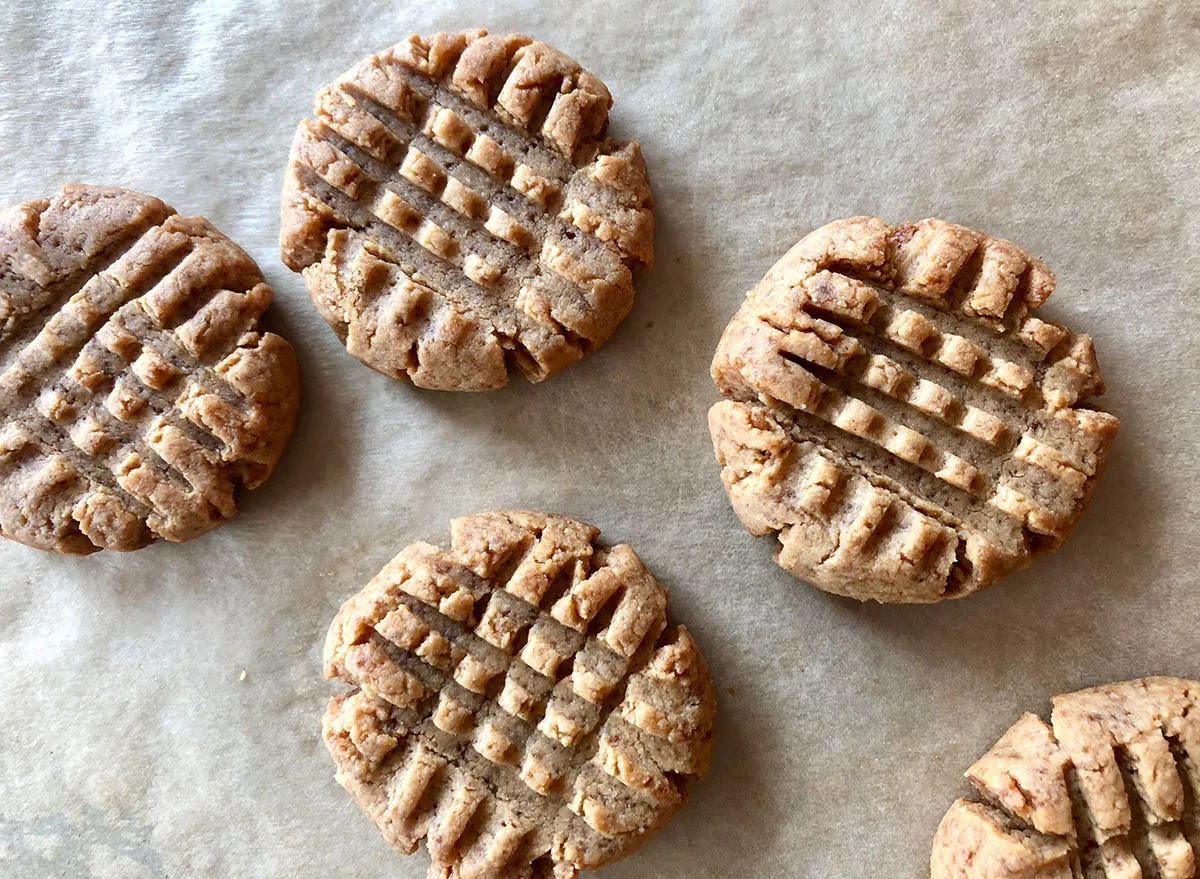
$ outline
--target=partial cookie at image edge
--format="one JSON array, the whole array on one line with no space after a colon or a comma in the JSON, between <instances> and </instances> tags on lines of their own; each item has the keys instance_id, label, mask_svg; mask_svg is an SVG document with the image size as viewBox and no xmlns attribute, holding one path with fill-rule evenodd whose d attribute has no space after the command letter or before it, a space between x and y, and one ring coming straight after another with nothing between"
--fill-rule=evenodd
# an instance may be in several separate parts
<instances>
[{"instance_id":1,"label":"partial cookie at image edge","mask_svg":"<svg viewBox=\"0 0 1200 879\"><path fill-rule=\"evenodd\" d=\"M930 862L932 879L1034 879L1038 877L1114 877L1159 876L1168 879L1190 879L1195 876L1200 833L1200 682L1168 677L1150 677L1091 688L1054 698L1050 725L1031 713L1024 714L965 775L976 789L974 797L956 800L942 820L936 833Z\"/></svg>"},{"instance_id":2,"label":"partial cookie at image edge","mask_svg":"<svg viewBox=\"0 0 1200 879\"><path fill-rule=\"evenodd\" d=\"M295 354L284 339L257 326L273 295L256 264L245 252L201 217L182 217L158 199L120 188L66 184L56 196L16 205L0 214L0 410L6 412L0 438L0 534L36 548L68 554L87 554L101 549L136 550L160 538L178 542L196 537L235 516L237 489L261 486L277 462L293 426L299 399Z\"/></svg>"}]
</instances>

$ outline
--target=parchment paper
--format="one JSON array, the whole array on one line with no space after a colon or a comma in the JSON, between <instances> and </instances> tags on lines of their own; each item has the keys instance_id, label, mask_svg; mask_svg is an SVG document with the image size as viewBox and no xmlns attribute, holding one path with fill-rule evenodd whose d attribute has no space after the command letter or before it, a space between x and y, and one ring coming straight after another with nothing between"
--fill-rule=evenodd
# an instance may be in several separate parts
<instances>
[{"instance_id":1,"label":"parchment paper","mask_svg":"<svg viewBox=\"0 0 1200 879\"><path fill-rule=\"evenodd\" d=\"M580 517L634 547L671 590L672 615L695 630L719 687L720 709L712 771L680 816L638 855L603 872L606 877L785 876L925 876L931 838L944 809L967 787L960 774L1024 710L1045 712L1054 693L1155 672L1198 677L1200 409L1196 260L1200 247L1200 13L1190 2L975 2L512 2L429 0L423 3L6 3L0 7L0 204L51 194L63 180L118 184L159 195L184 213L205 215L258 259L278 295L269 321L297 347L304 381L301 417L279 469L233 522L192 543L68 560L0 540L0 876L423 877L428 858L395 856L334 781L318 723L333 686L320 678L320 645L333 612L398 550L415 539L445 541L450 517L487 508L538 507ZM706 372L718 335L747 290L785 249L818 224L863 212L898 221L936 215L1004 236L1044 257L1060 280L1048 314L1094 336L1121 433L1093 506L1064 549L984 594L933 608L862 606L803 586L770 563L771 542L746 536L724 498L704 420L717 395ZM642 140L658 203L657 268L640 277L635 311L603 350L548 382L479 396L421 392L369 371L347 356L277 256L278 198L290 137L317 89L361 58L412 33L473 26L529 32L570 52L611 86L614 133Z\"/></svg>"}]
</instances>

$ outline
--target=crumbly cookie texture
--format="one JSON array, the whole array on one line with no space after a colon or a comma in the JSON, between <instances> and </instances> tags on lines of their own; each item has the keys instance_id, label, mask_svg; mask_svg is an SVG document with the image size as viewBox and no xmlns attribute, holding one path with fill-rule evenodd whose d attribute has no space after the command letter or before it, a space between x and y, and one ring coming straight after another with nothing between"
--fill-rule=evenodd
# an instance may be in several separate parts
<instances>
[{"instance_id":1,"label":"crumbly cookie texture","mask_svg":"<svg viewBox=\"0 0 1200 879\"><path fill-rule=\"evenodd\" d=\"M702 654L685 628L666 625L667 594L628 545L600 546L597 529L566 517L534 512L495 512L454 519L450 552L422 542L404 550L338 612L325 645L325 674L355 687L331 700L324 721L324 740L337 765L337 778L397 851L412 854L423 837L431 856L430 879L481 877L575 877L580 869L600 866L634 851L683 805L689 785L707 773L716 697Z\"/></svg>"},{"instance_id":2,"label":"crumbly cookie texture","mask_svg":"<svg viewBox=\"0 0 1200 879\"><path fill-rule=\"evenodd\" d=\"M750 293L724 333L712 364L712 377L726 399L709 410L709 423L724 484L738 516L754 536L778 532L777 564L825 591L882 602L931 602L976 592L1063 542L1088 502L1119 424L1115 416L1081 405L1104 390L1091 339L1033 316L1055 287L1047 266L1005 241L935 219L891 227L878 218L856 217L819 228L792 248Z\"/></svg>"},{"instance_id":3,"label":"crumbly cookie texture","mask_svg":"<svg viewBox=\"0 0 1200 879\"><path fill-rule=\"evenodd\" d=\"M1033 714L1025 714L966 775L979 792L976 800L958 799L943 819L936 834L931 861L932 879L1138 879L1142 877L1189 879L1197 875L1196 850L1200 843L1200 683L1176 678L1152 677L1093 688L1055 698L1050 726Z\"/></svg>"},{"instance_id":4,"label":"crumbly cookie texture","mask_svg":"<svg viewBox=\"0 0 1200 879\"><path fill-rule=\"evenodd\" d=\"M118 188L67 184L55 197L24 203L0 213L0 534L34 547L67 554L87 554L100 549L135 550L159 538L181 542L206 532L236 514L235 488L259 486L271 472L292 429L298 401L297 370L292 348L280 336L258 330L258 321L273 295L252 259L202 218L179 216L159 199Z\"/></svg>"},{"instance_id":5,"label":"crumbly cookie texture","mask_svg":"<svg viewBox=\"0 0 1200 879\"><path fill-rule=\"evenodd\" d=\"M513 366L534 383L547 378L602 344L630 311L634 293L632 268L652 265L654 205L640 146L605 139L611 97L602 82L556 49L521 35L492 36L482 30L413 37L362 62L317 96L314 116L301 122L294 139L283 191L281 257L291 269L303 272L312 301L354 357L381 373L430 389L478 391L503 387Z\"/></svg>"}]
</instances>

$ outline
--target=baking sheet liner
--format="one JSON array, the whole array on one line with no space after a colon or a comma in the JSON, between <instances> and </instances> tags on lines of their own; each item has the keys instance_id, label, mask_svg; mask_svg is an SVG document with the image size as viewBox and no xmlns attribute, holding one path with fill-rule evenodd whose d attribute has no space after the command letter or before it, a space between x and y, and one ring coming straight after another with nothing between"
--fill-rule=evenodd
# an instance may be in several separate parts
<instances>
[{"instance_id":1,"label":"baking sheet liner","mask_svg":"<svg viewBox=\"0 0 1200 879\"><path fill-rule=\"evenodd\" d=\"M320 679L320 645L334 610L409 541L446 541L451 516L497 507L538 507L577 516L634 547L671 590L671 610L701 641L719 688L720 708L711 773L682 813L640 853L602 876L923 876L939 816L966 787L960 773L1024 710L1046 711L1052 694L1153 672L1197 677L1200 381L1195 265L1200 246L1200 13L1185 3L782 2L315 2L280 3L8 3L0 12L0 136L6 161L0 204L51 194L64 179L131 186L210 219L257 258L278 296L268 321L297 347L304 381L301 417L279 469L233 522L189 544L68 560L3 542L0 562L0 874L7 876L423 877L428 856L397 857L337 785L319 736L320 715L335 686ZM718 335L747 290L785 249L818 224L864 212L896 222L936 215L1008 238L1048 261L1060 282L1047 314L1094 336L1121 433L1092 507L1065 548L983 594L939 607L858 605L806 588L770 563L771 542L746 536L724 499L704 419L717 395L706 372ZM277 257L278 195L291 134L319 88L358 60L412 33L475 26L532 33L572 54L611 86L613 133L642 140L658 203L657 267L640 277L634 312L604 349L546 383L477 396L422 392L366 370L346 354Z\"/></svg>"}]
</instances>

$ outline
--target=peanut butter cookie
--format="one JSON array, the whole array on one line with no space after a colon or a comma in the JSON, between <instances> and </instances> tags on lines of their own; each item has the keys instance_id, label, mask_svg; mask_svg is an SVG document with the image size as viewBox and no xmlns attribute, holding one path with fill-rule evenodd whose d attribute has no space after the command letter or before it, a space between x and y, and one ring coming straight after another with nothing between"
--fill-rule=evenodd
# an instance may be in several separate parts
<instances>
[{"instance_id":1,"label":"peanut butter cookie","mask_svg":"<svg viewBox=\"0 0 1200 879\"><path fill-rule=\"evenodd\" d=\"M477 391L504 386L512 366L536 383L573 363L605 341L630 310L634 293L631 270L653 260L653 201L639 145L605 139L611 96L601 81L558 50L520 35L492 36L481 30L411 38L366 60L317 95L314 116L301 122L294 140L283 193L281 248L284 263L303 274L314 304L353 356L379 372L431 389Z\"/></svg>"},{"instance_id":2,"label":"peanut butter cookie","mask_svg":"<svg viewBox=\"0 0 1200 879\"><path fill-rule=\"evenodd\" d=\"M1117 418L1082 404L1104 391L1091 339L1031 314L1054 290L1054 277L1044 264L1003 240L934 219L892 228L878 218L860 217L825 225L802 240L753 289L723 334L712 365L712 376L726 400L711 408L709 422L723 481L738 517L754 536L778 532L777 563L799 578L829 592L883 602L933 602L978 591L1064 542L1092 494L1118 427Z\"/></svg>"},{"instance_id":3,"label":"peanut butter cookie","mask_svg":"<svg viewBox=\"0 0 1200 879\"><path fill-rule=\"evenodd\" d=\"M1176 678L1152 677L1094 688L1054 698L1051 725L1027 713L966 774L978 791L978 798L957 800L938 827L931 860L932 879L1138 878L1187 879L1196 876L1196 850L1200 840L1200 683Z\"/></svg>"},{"instance_id":4,"label":"peanut butter cookie","mask_svg":"<svg viewBox=\"0 0 1200 879\"><path fill-rule=\"evenodd\" d=\"M411 854L424 837L432 859L429 877L553 876L563 879L622 857L636 849L683 805L690 784L705 776L711 748L716 696L702 654L685 628L666 625L667 594L628 545L600 546L597 529L564 517L534 512L496 512L454 520L450 552L422 542L407 547L340 610L330 630L325 649L325 676L343 680L355 689L331 699L324 721L324 740L337 765L337 778L397 851Z\"/></svg>"},{"instance_id":5,"label":"peanut butter cookie","mask_svg":"<svg viewBox=\"0 0 1200 879\"><path fill-rule=\"evenodd\" d=\"M138 549L160 537L177 542L201 535L236 514L235 488L259 486L271 472L292 429L298 400L296 363L291 347L280 336L259 331L258 320L273 296L254 261L204 219L180 216L158 199L124 189L68 184L55 197L23 203L0 214L0 533L30 546L69 554Z\"/></svg>"}]
</instances>

